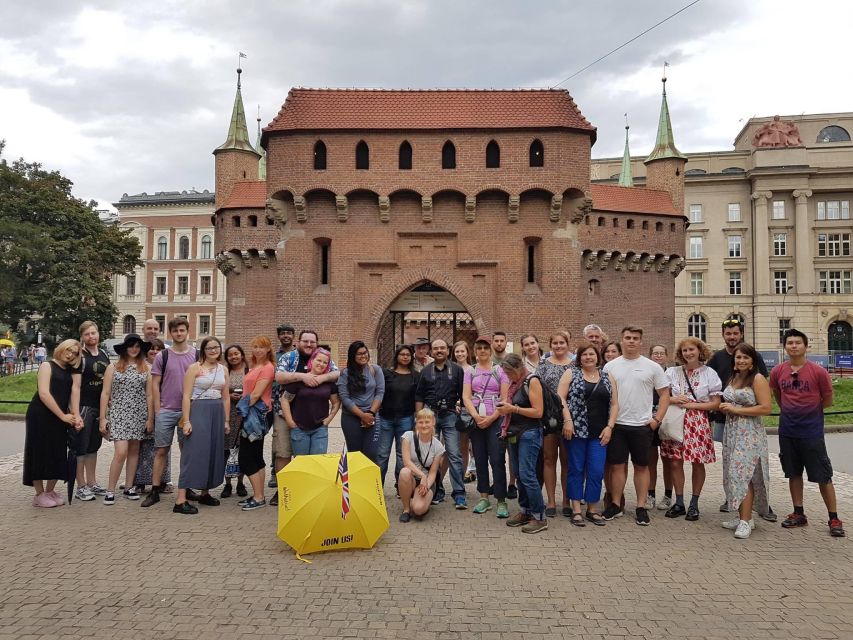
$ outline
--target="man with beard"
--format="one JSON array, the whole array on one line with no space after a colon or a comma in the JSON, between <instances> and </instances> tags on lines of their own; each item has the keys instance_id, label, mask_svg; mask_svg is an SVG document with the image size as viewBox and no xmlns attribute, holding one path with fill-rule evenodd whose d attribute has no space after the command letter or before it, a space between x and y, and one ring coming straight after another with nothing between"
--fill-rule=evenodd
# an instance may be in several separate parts
<instances>
[{"instance_id":1,"label":"man with beard","mask_svg":"<svg viewBox=\"0 0 853 640\"><path fill-rule=\"evenodd\" d=\"M277 327L277 336L280 342L280 347L276 350L275 357L277 363L281 357L295 349L294 343L295 331L294 327L287 322ZM271 471L268 483L268 487L273 488L277 488L277 478L275 472L275 461L277 456L276 443L275 437L272 444L272 460L270 466ZM274 401L279 398L283 390L282 386L277 382L273 382L272 391L272 396Z\"/></svg>"}]
</instances>

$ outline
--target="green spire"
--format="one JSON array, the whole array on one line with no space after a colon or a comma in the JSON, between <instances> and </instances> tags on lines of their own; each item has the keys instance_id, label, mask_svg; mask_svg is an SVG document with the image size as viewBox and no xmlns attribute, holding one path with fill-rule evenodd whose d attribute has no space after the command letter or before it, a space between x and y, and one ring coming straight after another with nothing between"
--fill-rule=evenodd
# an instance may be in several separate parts
<instances>
[{"instance_id":1,"label":"green spire","mask_svg":"<svg viewBox=\"0 0 853 640\"><path fill-rule=\"evenodd\" d=\"M257 152L261 156L258 167L258 179L262 181L266 181L266 153L261 144L261 126L260 107L258 104L257 129L257 134L255 148Z\"/></svg>"},{"instance_id":2,"label":"green spire","mask_svg":"<svg viewBox=\"0 0 853 640\"><path fill-rule=\"evenodd\" d=\"M258 154L249 141L246 119L241 92L240 74L242 73L242 69L238 67L237 72L237 87L228 134L226 141L215 150L214 153L227 150L237 150L246 151Z\"/></svg>"},{"instance_id":3,"label":"green spire","mask_svg":"<svg viewBox=\"0 0 853 640\"><path fill-rule=\"evenodd\" d=\"M675 146L674 139L665 90L666 76L662 78L663 87L661 108L657 133L656 145L644 162L646 164L656 160L671 158L683 159L686 160L686 156L682 155Z\"/></svg>"},{"instance_id":4,"label":"green spire","mask_svg":"<svg viewBox=\"0 0 853 640\"><path fill-rule=\"evenodd\" d=\"M625 144L621 171L619 179L619 186L628 187L633 187L633 182L629 146L629 134L628 136L629 127L627 124L627 115L626 113L625 140Z\"/></svg>"}]
</instances>

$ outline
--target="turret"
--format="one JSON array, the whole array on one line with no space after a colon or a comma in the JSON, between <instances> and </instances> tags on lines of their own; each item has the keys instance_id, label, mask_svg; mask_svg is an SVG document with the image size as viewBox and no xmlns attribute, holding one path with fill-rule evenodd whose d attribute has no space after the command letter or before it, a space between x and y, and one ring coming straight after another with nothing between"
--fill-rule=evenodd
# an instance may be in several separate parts
<instances>
[{"instance_id":1,"label":"turret","mask_svg":"<svg viewBox=\"0 0 853 640\"><path fill-rule=\"evenodd\" d=\"M237 72L237 89L226 141L213 151L215 158L215 207L219 208L228 198L235 182L245 180L257 180L259 173L259 163L261 156L250 143L241 91L241 77L242 69L238 67Z\"/></svg>"},{"instance_id":2,"label":"turret","mask_svg":"<svg viewBox=\"0 0 853 640\"><path fill-rule=\"evenodd\" d=\"M670 193L675 208L679 211L684 211L684 169L687 159L675 146L666 93L666 76L662 78L663 85L662 100L655 147L644 162L646 166L646 184L648 188L666 191Z\"/></svg>"},{"instance_id":3,"label":"turret","mask_svg":"<svg viewBox=\"0 0 853 640\"><path fill-rule=\"evenodd\" d=\"M633 187L633 179L631 165L629 146L629 127L627 123L627 115L626 113L625 138L625 143L621 170L619 180L619 186L629 187Z\"/></svg>"}]
</instances>

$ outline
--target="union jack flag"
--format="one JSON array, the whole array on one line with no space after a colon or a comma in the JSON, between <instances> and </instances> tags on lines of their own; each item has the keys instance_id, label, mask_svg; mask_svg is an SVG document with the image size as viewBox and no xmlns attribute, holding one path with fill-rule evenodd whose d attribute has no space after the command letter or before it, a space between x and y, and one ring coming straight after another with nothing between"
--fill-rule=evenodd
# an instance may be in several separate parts
<instances>
[{"instance_id":1,"label":"union jack flag","mask_svg":"<svg viewBox=\"0 0 853 640\"><path fill-rule=\"evenodd\" d=\"M342 495L341 510L342 519L346 519L347 515L350 510L349 483L347 453L346 443L344 444L338 467L338 474L341 479L342 485Z\"/></svg>"}]
</instances>

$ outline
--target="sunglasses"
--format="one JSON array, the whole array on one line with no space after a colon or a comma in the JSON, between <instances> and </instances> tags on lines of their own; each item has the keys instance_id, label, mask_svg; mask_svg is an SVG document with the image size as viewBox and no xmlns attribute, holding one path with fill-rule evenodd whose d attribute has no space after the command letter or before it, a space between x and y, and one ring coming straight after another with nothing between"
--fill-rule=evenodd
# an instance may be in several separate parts
<instances>
[{"instance_id":1,"label":"sunglasses","mask_svg":"<svg viewBox=\"0 0 853 640\"><path fill-rule=\"evenodd\" d=\"M737 327L735 326L741 327L743 326L740 320L734 319L730 319L722 322L722 326L725 327Z\"/></svg>"}]
</instances>

